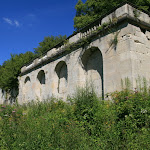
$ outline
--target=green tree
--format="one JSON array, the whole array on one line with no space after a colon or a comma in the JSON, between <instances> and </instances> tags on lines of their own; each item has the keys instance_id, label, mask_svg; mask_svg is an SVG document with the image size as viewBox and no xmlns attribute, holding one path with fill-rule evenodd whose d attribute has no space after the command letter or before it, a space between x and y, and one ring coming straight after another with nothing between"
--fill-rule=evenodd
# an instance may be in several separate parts
<instances>
[{"instance_id":1,"label":"green tree","mask_svg":"<svg viewBox=\"0 0 150 150\"><path fill-rule=\"evenodd\" d=\"M126 1L126 0L88 0L84 3L80 0L79 0L75 7L76 11L76 16L74 18L74 28L77 30L81 29L88 24L92 22L96 19L100 17L105 14L118 5ZM150 0L128 0L130 2L134 4L140 8L141 9L145 10L150 11Z\"/></svg>"},{"instance_id":2,"label":"green tree","mask_svg":"<svg viewBox=\"0 0 150 150\"><path fill-rule=\"evenodd\" d=\"M61 42L66 39L66 35L64 36L58 35L60 36L52 36L48 37L50 36L43 38L45 39L41 42L40 42L38 47L33 49L35 50L35 52L34 50L35 54L40 55L45 52L49 50L57 44Z\"/></svg>"},{"instance_id":3,"label":"green tree","mask_svg":"<svg viewBox=\"0 0 150 150\"><path fill-rule=\"evenodd\" d=\"M0 68L0 88L5 90L6 91L11 91L9 90L16 88L14 89L18 89L18 77L20 73L21 68L24 64L28 62L33 58L34 58L34 53L30 52L27 52L24 54L15 55L11 54L11 58L3 63L3 64Z\"/></svg>"}]
</instances>

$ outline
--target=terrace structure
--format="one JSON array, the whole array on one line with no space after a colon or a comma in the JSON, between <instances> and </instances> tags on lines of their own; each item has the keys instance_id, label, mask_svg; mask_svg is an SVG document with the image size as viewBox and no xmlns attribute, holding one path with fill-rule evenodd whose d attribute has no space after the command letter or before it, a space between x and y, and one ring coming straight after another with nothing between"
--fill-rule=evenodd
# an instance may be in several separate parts
<instances>
[{"instance_id":1,"label":"terrace structure","mask_svg":"<svg viewBox=\"0 0 150 150\"><path fill-rule=\"evenodd\" d=\"M122 4L104 16L75 33L70 36L65 40L46 52L42 57L37 58L28 64L24 65L21 69L21 75L19 78L19 90L18 101L20 104L29 102L37 99L41 101L50 97L53 96L65 99L69 95L73 95L77 87L84 87L87 82L92 84L98 96L104 97L106 93L109 93L117 90L121 90L121 79L129 78L133 88L136 86L136 80L138 76L145 77L148 81L150 77L150 66L149 68L150 60L150 14L144 11L139 10L131 4L127 3Z\"/></svg>"}]
</instances>

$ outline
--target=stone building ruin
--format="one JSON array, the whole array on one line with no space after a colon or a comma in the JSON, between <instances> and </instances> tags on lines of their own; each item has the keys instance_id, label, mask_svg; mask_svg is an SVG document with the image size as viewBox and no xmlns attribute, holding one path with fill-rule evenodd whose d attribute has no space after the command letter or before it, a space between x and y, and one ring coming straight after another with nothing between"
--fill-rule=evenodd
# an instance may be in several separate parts
<instances>
[{"instance_id":1,"label":"stone building ruin","mask_svg":"<svg viewBox=\"0 0 150 150\"><path fill-rule=\"evenodd\" d=\"M98 96L103 96L108 93L121 89L121 79L124 79L128 77L133 87L135 87L138 76L144 77L149 81L150 73L149 65L150 63L150 16L147 12L138 10L136 7L128 3L124 3L116 8L112 11L88 25L81 30L68 37L66 41L60 43L50 50L45 53L41 58L37 58L28 64L22 67L20 77L18 77L19 81L19 90L18 101L20 104L29 102L37 99L41 101L50 97L53 96L65 99L69 95L73 95L77 87L83 87L87 81L92 83Z\"/></svg>"}]
</instances>

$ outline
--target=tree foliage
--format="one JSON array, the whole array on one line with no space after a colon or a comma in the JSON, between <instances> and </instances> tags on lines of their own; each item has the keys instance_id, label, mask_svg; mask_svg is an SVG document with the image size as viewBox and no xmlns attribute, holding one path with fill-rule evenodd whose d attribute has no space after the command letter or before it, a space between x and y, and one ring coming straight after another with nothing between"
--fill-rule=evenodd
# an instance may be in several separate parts
<instances>
[{"instance_id":1,"label":"tree foliage","mask_svg":"<svg viewBox=\"0 0 150 150\"><path fill-rule=\"evenodd\" d=\"M20 73L20 70L23 65L31 60L34 56L35 55L31 52L27 52L24 54L15 55L11 54L11 58L3 63L3 64L0 68L0 88L5 89L3 90L9 91L14 88L17 89L18 85L18 77Z\"/></svg>"},{"instance_id":2,"label":"tree foliage","mask_svg":"<svg viewBox=\"0 0 150 150\"><path fill-rule=\"evenodd\" d=\"M96 19L107 13L109 11L118 5L126 1L126 0L88 0L84 3L83 4L82 0L79 0L75 7L76 11L76 16L74 18L74 27L77 31L78 30L82 28L88 24L92 22ZM150 11L150 0L128 0L130 2L134 4L140 8L141 9L145 10Z\"/></svg>"},{"instance_id":3,"label":"tree foliage","mask_svg":"<svg viewBox=\"0 0 150 150\"><path fill-rule=\"evenodd\" d=\"M48 37L50 36L44 38L44 40L38 44L40 45L36 48L34 48L35 50L35 54L36 54L40 55L48 50L49 50L57 44L61 42L66 39L66 35L64 36L61 35L57 36L52 36Z\"/></svg>"}]
</instances>

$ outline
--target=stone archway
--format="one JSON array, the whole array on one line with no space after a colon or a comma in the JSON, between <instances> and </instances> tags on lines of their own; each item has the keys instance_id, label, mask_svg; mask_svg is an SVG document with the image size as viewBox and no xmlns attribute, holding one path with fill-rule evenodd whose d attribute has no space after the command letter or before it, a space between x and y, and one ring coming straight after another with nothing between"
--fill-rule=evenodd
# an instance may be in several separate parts
<instances>
[{"instance_id":1,"label":"stone archway","mask_svg":"<svg viewBox=\"0 0 150 150\"><path fill-rule=\"evenodd\" d=\"M68 71L66 63L64 61L60 61L62 62L59 62L56 66L55 70L58 78L58 83L57 87L59 95L60 94L65 94L67 92L67 88L68 76Z\"/></svg>"},{"instance_id":2,"label":"stone archway","mask_svg":"<svg viewBox=\"0 0 150 150\"><path fill-rule=\"evenodd\" d=\"M31 91L32 85L31 84L31 80L29 76L27 76L24 81L24 85L23 92L24 98L23 98L26 102L30 101L30 99L32 92L31 94L32 89Z\"/></svg>"},{"instance_id":3,"label":"stone archway","mask_svg":"<svg viewBox=\"0 0 150 150\"><path fill-rule=\"evenodd\" d=\"M38 73L37 78L41 85L44 85L45 83L45 74L44 70L42 70Z\"/></svg>"},{"instance_id":4,"label":"stone archway","mask_svg":"<svg viewBox=\"0 0 150 150\"><path fill-rule=\"evenodd\" d=\"M37 81L35 91L36 96L39 100L43 100L42 99L44 93L46 81L45 77L45 73L44 70L40 70L38 73L37 77Z\"/></svg>"},{"instance_id":5,"label":"stone archway","mask_svg":"<svg viewBox=\"0 0 150 150\"><path fill-rule=\"evenodd\" d=\"M86 81L91 84L92 84L93 88L94 86L95 92L96 92L98 96L100 96L104 97L104 85L103 68L103 57L101 51L100 52L99 48L95 47L90 47L92 48L88 49L82 54L81 59L83 67L86 73Z\"/></svg>"}]
</instances>

